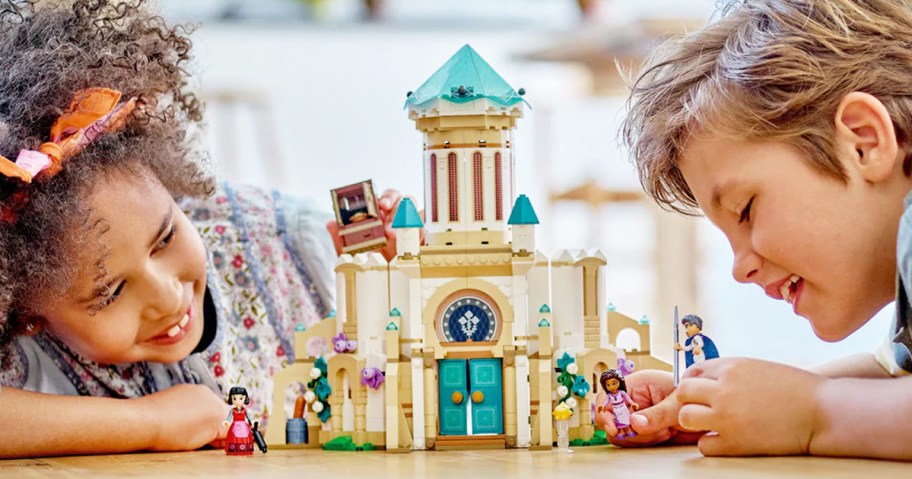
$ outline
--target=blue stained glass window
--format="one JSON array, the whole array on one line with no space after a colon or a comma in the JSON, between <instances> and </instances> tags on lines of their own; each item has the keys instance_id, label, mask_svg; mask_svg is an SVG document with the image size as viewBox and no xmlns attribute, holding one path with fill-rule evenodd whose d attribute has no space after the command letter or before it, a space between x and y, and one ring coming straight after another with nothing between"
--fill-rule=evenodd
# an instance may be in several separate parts
<instances>
[{"instance_id":1,"label":"blue stained glass window","mask_svg":"<svg viewBox=\"0 0 912 479\"><path fill-rule=\"evenodd\" d=\"M442 328L447 342L488 341L493 340L496 329L496 319L493 309L484 301L475 297L463 297L450 304L444 312L443 324Z\"/></svg>"}]
</instances>

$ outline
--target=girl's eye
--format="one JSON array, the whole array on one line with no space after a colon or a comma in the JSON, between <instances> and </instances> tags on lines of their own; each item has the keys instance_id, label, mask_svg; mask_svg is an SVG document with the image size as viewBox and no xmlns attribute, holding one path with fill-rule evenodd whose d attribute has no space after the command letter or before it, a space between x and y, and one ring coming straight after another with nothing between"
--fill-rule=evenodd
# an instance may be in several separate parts
<instances>
[{"instance_id":1,"label":"girl's eye","mask_svg":"<svg viewBox=\"0 0 912 479\"><path fill-rule=\"evenodd\" d=\"M175 236L176 232L176 226L172 224L170 229L164 238L163 238L157 243L155 247L155 251L160 251L164 249L171 243Z\"/></svg>"},{"instance_id":2,"label":"girl's eye","mask_svg":"<svg viewBox=\"0 0 912 479\"><path fill-rule=\"evenodd\" d=\"M114 302L120 295L126 283L127 282L121 282L109 295L102 299L100 303L96 305L96 310L100 310L103 309Z\"/></svg>"},{"instance_id":3,"label":"girl's eye","mask_svg":"<svg viewBox=\"0 0 912 479\"><path fill-rule=\"evenodd\" d=\"M754 199L753 196L741 212L738 224L741 224L745 222L750 220L751 207Z\"/></svg>"}]
</instances>

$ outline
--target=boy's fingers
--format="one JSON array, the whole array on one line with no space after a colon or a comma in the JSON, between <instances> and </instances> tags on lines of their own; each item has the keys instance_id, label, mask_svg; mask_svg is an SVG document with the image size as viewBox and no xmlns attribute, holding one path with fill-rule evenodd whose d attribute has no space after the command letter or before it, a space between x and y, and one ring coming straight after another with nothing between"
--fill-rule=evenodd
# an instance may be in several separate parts
<instances>
[{"instance_id":1,"label":"boy's fingers","mask_svg":"<svg viewBox=\"0 0 912 479\"><path fill-rule=\"evenodd\" d=\"M701 437L698 442L698 450L705 456L716 456L731 455L727 451L727 447L722 438L718 434L712 433L708 433Z\"/></svg>"},{"instance_id":2,"label":"boy's fingers","mask_svg":"<svg viewBox=\"0 0 912 479\"><path fill-rule=\"evenodd\" d=\"M703 378L717 379L726 365L732 363L731 358L728 358L727 360L716 358L697 363L686 369L682 378L705 377Z\"/></svg>"},{"instance_id":3,"label":"boy's fingers","mask_svg":"<svg viewBox=\"0 0 912 479\"><path fill-rule=\"evenodd\" d=\"M667 397L657 404L634 413L631 417L631 425L634 431L640 434L648 435L676 426L678 419L678 412L681 406L676 393L672 393Z\"/></svg>"},{"instance_id":4,"label":"boy's fingers","mask_svg":"<svg viewBox=\"0 0 912 479\"><path fill-rule=\"evenodd\" d=\"M680 411L678 417L681 427L691 431L707 431L712 429L711 425L712 421L712 409L708 406L700 404L684 404Z\"/></svg>"},{"instance_id":5,"label":"boy's fingers","mask_svg":"<svg viewBox=\"0 0 912 479\"><path fill-rule=\"evenodd\" d=\"M682 404L687 404L694 403L712 406L712 399L718 394L718 381L701 377L692 377L681 381L676 391L677 400Z\"/></svg>"}]
</instances>

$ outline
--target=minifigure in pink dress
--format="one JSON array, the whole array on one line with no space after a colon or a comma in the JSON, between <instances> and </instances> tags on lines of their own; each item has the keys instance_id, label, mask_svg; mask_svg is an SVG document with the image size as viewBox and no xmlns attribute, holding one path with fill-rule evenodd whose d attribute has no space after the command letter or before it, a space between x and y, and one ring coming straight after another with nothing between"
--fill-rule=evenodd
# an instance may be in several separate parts
<instances>
[{"instance_id":1,"label":"minifigure in pink dress","mask_svg":"<svg viewBox=\"0 0 912 479\"><path fill-rule=\"evenodd\" d=\"M224 423L228 428L225 450L228 455L252 455L254 447L254 439L251 427L252 424L247 414L245 405L249 404L249 397L245 388L236 386L230 389L228 396L228 403L233 406L228 414Z\"/></svg>"},{"instance_id":2,"label":"minifigure in pink dress","mask_svg":"<svg viewBox=\"0 0 912 479\"><path fill-rule=\"evenodd\" d=\"M633 402L627 393L627 389L623 374L615 369L610 369L600 375L600 383L606 394L606 398L603 404L598 406L597 412L612 411L615 425L618 430L617 439L636 436L630 425L631 409L636 412L639 407L637 403Z\"/></svg>"}]
</instances>

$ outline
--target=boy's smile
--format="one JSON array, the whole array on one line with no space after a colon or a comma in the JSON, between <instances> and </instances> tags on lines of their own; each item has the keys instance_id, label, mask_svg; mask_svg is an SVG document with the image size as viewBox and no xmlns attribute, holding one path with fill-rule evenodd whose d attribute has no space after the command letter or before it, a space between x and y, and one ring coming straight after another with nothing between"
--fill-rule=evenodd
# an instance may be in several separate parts
<instances>
[{"instance_id":1,"label":"boy's smile","mask_svg":"<svg viewBox=\"0 0 912 479\"><path fill-rule=\"evenodd\" d=\"M734 254L733 277L740 282L757 284L771 297L789 302L796 313L808 319L817 335L827 341L841 340L860 327L893 297L895 276L895 241L903 197L909 188L909 180L871 180L862 166L845 161L848 178L845 183L811 168L798 150L783 143L752 143L732 138L696 136L689 143L678 166L704 213L726 235Z\"/></svg>"},{"instance_id":2,"label":"boy's smile","mask_svg":"<svg viewBox=\"0 0 912 479\"><path fill-rule=\"evenodd\" d=\"M200 341L204 323L201 318L206 282L206 256L204 246L196 230L160 182L148 175L114 173L101 182L89 196L93 222L101 220L100 226L86 232L77 257L77 275L67 294L44 312L48 328L74 350L94 361L105 364L145 361L168 363L178 361L189 355Z\"/></svg>"}]
</instances>

